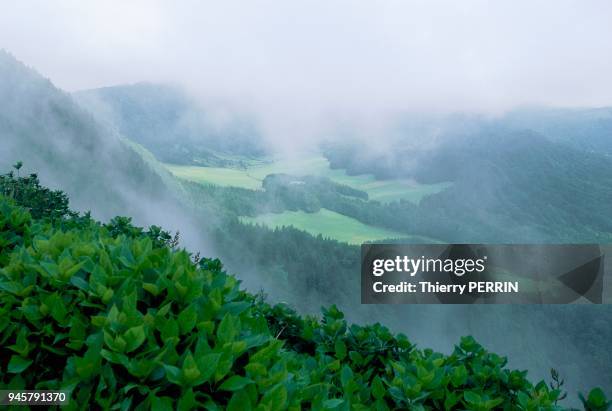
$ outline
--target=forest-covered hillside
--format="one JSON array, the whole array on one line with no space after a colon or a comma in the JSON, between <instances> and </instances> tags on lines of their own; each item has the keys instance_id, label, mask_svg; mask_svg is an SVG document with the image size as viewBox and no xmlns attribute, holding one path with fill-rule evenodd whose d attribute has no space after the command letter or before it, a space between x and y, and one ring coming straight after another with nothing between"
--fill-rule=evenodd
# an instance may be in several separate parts
<instances>
[{"instance_id":1,"label":"forest-covered hillside","mask_svg":"<svg viewBox=\"0 0 612 411\"><path fill-rule=\"evenodd\" d=\"M532 130L509 127L503 119L493 124L471 120L470 132L459 132L452 127L445 129L438 138L435 147L419 150L398 148L378 155L371 155L367 147L351 144L335 144L326 146L326 153L333 167L346 169L352 174L373 173L382 179L400 176L410 176L423 183L452 182L447 189L425 197L414 212L415 228L420 234L455 242L512 242L533 243L594 242L605 243L610 241L612 230L612 163L604 151L594 151L569 145L558 140L569 138L560 136L555 140Z\"/></svg>"},{"instance_id":2,"label":"forest-covered hillside","mask_svg":"<svg viewBox=\"0 0 612 411\"><path fill-rule=\"evenodd\" d=\"M612 109L608 107L595 108L561 109L539 108L514 110L506 114L503 119L503 123L513 128L530 129L542 134L553 141L560 142L582 150L610 155L612 151Z\"/></svg>"},{"instance_id":3,"label":"forest-covered hillside","mask_svg":"<svg viewBox=\"0 0 612 411\"><path fill-rule=\"evenodd\" d=\"M232 160L227 158L226 154L250 157L264 155L263 143L253 120L245 116L237 116L219 108L208 111L199 103L175 86L140 83L135 85L118 86L78 92L74 95L79 102L93 112L99 113L99 117L117 127L120 133L145 146L161 161L178 164L207 165L240 165L240 159Z\"/></svg>"},{"instance_id":4,"label":"forest-covered hillside","mask_svg":"<svg viewBox=\"0 0 612 411\"><path fill-rule=\"evenodd\" d=\"M63 187L72 197L75 207L82 210L95 209L103 218L109 218L126 210L138 218L144 212L133 207L133 197L148 199L148 204L167 200L164 195L164 186L159 176L151 171L139 155L122 143L117 135L99 125L90 113L82 109L70 95L55 88L51 82L16 60L6 52L0 50L0 98L4 103L0 112L0 138L2 145L0 152L0 163L5 170L16 158L28 161L26 166L44 176L43 180L50 185Z\"/></svg>"},{"instance_id":5,"label":"forest-covered hillside","mask_svg":"<svg viewBox=\"0 0 612 411\"><path fill-rule=\"evenodd\" d=\"M353 175L373 174L379 181L409 177L423 184L449 183L446 188L426 196L419 207L408 201L363 204L350 199L323 197L315 189L298 210L316 211L313 202L367 224L443 241L478 242L608 242L611 236L612 165L606 141L612 139L611 113L609 109L525 109L510 112L498 118L464 115L429 117L407 116L396 121L384 136L373 136L373 140L383 139L385 150L351 136L351 131L342 131L343 137L322 145L322 151L333 169L342 169ZM176 88L149 83L105 88L76 93L77 101L118 129L122 135L139 143L152 152L160 162L241 169L251 159L266 161L260 134L253 123L238 117L228 120L223 127L212 127L209 114ZM283 200L273 194L273 211L294 210L295 206L277 207ZM242 190L244 204L253 196ZM308 169L294 173L302 178L309 173Z\"/></svg>"},{"instance_id":6,"label":"forest-covered hillside","mask_svg":"<svg viewBox=\"0 0 612 411\"><path fill-rule=\"evenodd\" d=\"M117 218L105 225L69 209L66 195L40 186L36 176L16 177L12 173L0 178L0 389L35 389L67 390L70 401L63 409L101 408L174 410L207 409L250 410L318 409L333 410L401 409L422 410L561 410L566 396L561 377L553 370L550 382L531 383L526 372L506 368L507 359L486 350L470 336L461 339L450 356L414 346L406 336L392 333L381 324L363 326L347 324L343 314L334 306L324 309L322 319L298 316L289 306L268 304L261 296L241 291L238 279L223 272L221 262L196 256L179 247L175 238L153 226L146 230L132 226L127 218ZM607 410L611 404L597 387L581 398L585 410Z\"/></svg>"}]
</instances>

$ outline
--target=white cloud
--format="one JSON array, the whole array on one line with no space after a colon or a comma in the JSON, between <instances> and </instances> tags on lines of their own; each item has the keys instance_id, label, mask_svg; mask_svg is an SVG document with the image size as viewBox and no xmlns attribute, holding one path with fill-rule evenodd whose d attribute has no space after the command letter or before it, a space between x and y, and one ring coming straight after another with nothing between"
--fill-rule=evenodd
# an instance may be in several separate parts
<instances>
[{"instance_id":1,"label":"white cloud","mask_svg":"<svg viewBox=\"0 0 612 411\"><path fill-rule=\"evenodd\" d=\"M97 1L24 1L5 3L0 18L0 45L50 78L60 87L71 90L144 80L178 82L199 95L233 102L256 111L273 134L309 134L316 130L323 116L340 113L373 117L401 110L501 111L522 104L593 106L612 105L612 3L607 1L354 1L345 0L277 1Z\"/></svg>"}]
</instances>

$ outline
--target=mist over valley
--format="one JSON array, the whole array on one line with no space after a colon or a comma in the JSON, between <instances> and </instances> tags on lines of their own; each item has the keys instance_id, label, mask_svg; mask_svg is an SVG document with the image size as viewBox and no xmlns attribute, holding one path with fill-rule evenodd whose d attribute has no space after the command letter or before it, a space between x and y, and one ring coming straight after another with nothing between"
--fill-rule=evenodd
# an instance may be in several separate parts
<instances>
[{"instance_id":1,"label":"mist over valley","mask_svg":"<svg viewBox=\"0 0 612 411\"><path fill-rule=\"evenodd\" d=\"M604 267L603 305L586 304L583 297L568 305L425 305L361 304L360 275L361 243L438 244L612 244L612 73L610 20L612 9L605 1L532 3L442 2L437 6L418 2L391 2L377 7L347 1L304 4L241 3L139 2L88 5L59 1L55 5L34 1L36 7L13 5L0 15L0 173L7 188L26 180L65 193L71 209L82 214L52 227L63 233L73 222L92 221L81 234L97 244L134 240L138 247L188 254L167 259L171 272L184 262L210 280L242 319L233 326L258 328L262 317L284 346L313 356L322 349L302 335L312 331L298 316L314 315L326 339L333 323L382 324L423 350L431 349L453 358L473 339L508 360L508 367L527 371L532 381L550 381L552 367L560 374L570 395L563 406L580 405L577 394L598 386L612 395L612 268ZM326 341L340 362L357 359L350 349ZM199 327L209 340L219 337L220 318L206 318L215 324ZM246 308L269 304L263 316L245 321ZM240 380L239 388L220 394L223 406L252 381ZM236 278L251 297L239 302L233 281L223 271ZM338 392L318 402L329 409L342 406ZM0 241L0 274L16 257L3 256ZM146 283L155 303L165 295ZM133 226L143 227L133 239L124 234ZM209 386L221 393L222 376ZM391 379L380 383L384 392L392 386ZM34 240L23 250L39 251ZM157 245L161 231L171 236Z\"/></svg>"}]
</instances>

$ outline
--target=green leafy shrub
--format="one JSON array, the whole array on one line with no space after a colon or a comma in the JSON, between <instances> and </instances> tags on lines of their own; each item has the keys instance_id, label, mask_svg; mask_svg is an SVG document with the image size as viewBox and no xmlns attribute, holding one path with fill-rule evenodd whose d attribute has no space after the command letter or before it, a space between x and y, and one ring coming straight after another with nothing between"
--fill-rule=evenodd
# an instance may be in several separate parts
<instances>
[{"instance_id":1,"label":"green leafy shrub","mask_svg":"<svg viewBox=\"0 0 612 411\"><path fill-rule=\"evenodd\" d=\"M270 305L261 297L241 291L238 279L225 273L219 260L202 259L196 264L188 251L172 248L123 220L104 226L88 218L71 224L77 217L69 215L62 222L32 218L31 212L0 195L0 389L53 389L70 391L71 402L67 409L187 409L272 410L297 409L380 410L400 409L423 410L533 410L564 409L557 405L562 391L543 382L531 384L525 372L506 369L506 359L484 349L471 337L464 337L449 356L416 347L402 334L396 335L380 324L365 326L349 325L335 305L323 311L321 318L299 316L286 305ZM605 410L610 406L601 390L594 389L583 402L586 410Z\"/></svg>"},{"instance_id":2,"label":"green leafy shrub","mask_svg":"<svg viewBox=\"0 0 612 411\"><path fill-rule=\"evenodd\" d=\"M580 394L580 399L584 406L585 410L592 411L605 411L609 409L612 405L612 401L608 401L603 391L599 388L594 388L589 394L587 398Z\"/></svg>"},{"instance_id":3,"label":"green leafy shrub","mask_svg":"<svg viewBox=\"0 0 612 411\"><path fill-rule=\"evenodd\" d=\"M57 190L51 190L45 187L41 186L37 174L32 174L25 177L17 177L17 179L12 172L5 175L0 175L0 194L13 199L20 205L28 209L34 218L43 218L60 219L65 217L76 216L76 214L69 209L69 201L67 195L61 191ZM14 166L18 172L22 166L22 163L19 162Z\"/></svg>"},{"instance_id":4,"label":"green leafy shrub","mask_svg":"<svg viewBox=\"0 0 612 411\"><path fill-rule=\"evenodd\" d=\"M80 215L69 208L69 199L64 192L57 190L51 190L41 185L36 173L25 177L15 176L13 172L4 175L0 175L0 194L12 199L16 204L27 209L34 219L47 220L62 228L79 228L98 223L92 219L90 213ZM167 245L174 249L178 244L179 236L178 232L173 236L158 226L152 226L145 230L143 228L134 226L130 217L117 216L108 223L103 225L113 237L123 235L134 238L144 235L148 236L156 247ZM18 173L24 163L18 162L14 166Z\"/></svg>"}]
</instances>

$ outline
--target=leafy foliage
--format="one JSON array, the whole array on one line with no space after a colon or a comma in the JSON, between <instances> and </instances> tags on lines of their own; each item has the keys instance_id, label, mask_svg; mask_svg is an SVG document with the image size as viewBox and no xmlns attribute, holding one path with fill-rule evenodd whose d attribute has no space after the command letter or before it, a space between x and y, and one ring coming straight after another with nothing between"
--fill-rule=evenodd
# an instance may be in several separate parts
<instances>
[{"instance_id":1,"label":"leafy foliage","mask_svg":"<svg viewBox=\"0 0 612 411\"><path fill-rule=\"evenodd\" d=\"M202 259L196 264L189 253L154 241L146 232L130 226L128 219L107 227L87 218L73 226L48 219L33 219L29 211L0 196L0 388L61 389L71 392L69 410L93 405L105 409L249 409L272 410L311 408L315 409L528 410L553 409L562 392L542 382L531 384L525 372L506 369L506 359L487 351L471 337L464 337L449 356L416 347L402 334L395 335L379 323L368 326L349 325L335 306L323 310L322 318L300 316L287 306L267 304L262 296L255 296L241 290L237 279L225 273L219 260ZM586 410L604 410L610 406L603 392L595 388L583 401Z\"/></svg>"},{"instance_id":2,"label":"leafy foliage","mask_svg":"<svg viewBox=\"0 0 612 411\"><path fill-rule=\"evenodd\" d=\"M594 411L604 411L610 409L612 406L612 401L608 401L603 391L599 388L594 388L589 394L587 398L580 394L580 399L584 406L585 410Z\"/></svg>"},{"instance_id":3,"label":"leafy foliage","mask_svg":"<svg viewBox=\"0 0 612 411\"><path fill-rule=\"evenodd\" d=\"M44 218L59 219L68 216L76 216L76 213L71 212L69 208L69 202L66 194L58 190L51 190L45 187L41 186L37 174L32 174L26 177L19 177L15 178L12 172L5 175L0 175L0 194L13 199L19 204L28 209L34 218ZM20 161L13 166L18 172L24 164Z\"/></svg>"},{"instance_id":4,"label":"leafy foliage","mask_svg":"<svg viewBox=\"0 0 612 411\"><path fill-rule=\"evenodd\" d=\"M59 190L51 190L41 185L37 175L33 174L26 177L15 177L13 173L0 176L0 194L12 199L16 204L29 210L33 218L48 220L65 228L83 227L92 224L98 224L91 217L89 213L80 216L69 208L69 201L67 195ZM152 226L147 230L132 225L132 218L117 216L108 223L103 225L112 237L123 235L133 238L144 236L150 237L156 247L167 245L173 248L178 246L179 236L178 232L173 236L158 226ZM23 162L19 162L14 166L18 171Z\"/></svg>"}]
</instances>

